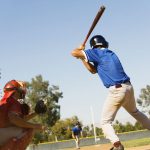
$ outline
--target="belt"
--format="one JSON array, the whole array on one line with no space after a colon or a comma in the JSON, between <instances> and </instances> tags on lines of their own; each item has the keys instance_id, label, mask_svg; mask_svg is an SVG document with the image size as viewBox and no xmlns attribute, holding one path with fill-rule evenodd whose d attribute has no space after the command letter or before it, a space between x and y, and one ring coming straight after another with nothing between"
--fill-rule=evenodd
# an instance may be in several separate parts
<instances>
[{"instance_id":1,"label":"belt","mask_svg":"<svg viewBox=\"0 0 150 150\"><path fill-rule=\"evenodd\" d=\"M118 84L114 85L116 89L117 88L121 88L122 86L122 84L127 84L127 82L130 86L131 82L129 81L127 81L121 84Z\"/></svg>"},{"instance_id":2,"label":"belt","mask_svg":"<svg viewBox=\"0 0 150 150\"><path fill-rule=\"evenodd\" d=\"M116 83L115 88L119 88L123 86L121 84L117 84Z\"/></svg>"}]
</instances>

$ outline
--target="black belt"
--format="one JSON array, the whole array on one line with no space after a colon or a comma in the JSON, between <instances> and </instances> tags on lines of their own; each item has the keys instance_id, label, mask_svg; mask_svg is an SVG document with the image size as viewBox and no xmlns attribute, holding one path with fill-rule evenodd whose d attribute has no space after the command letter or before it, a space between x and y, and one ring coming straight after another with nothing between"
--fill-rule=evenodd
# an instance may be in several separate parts
<instances>
[{"instance_id":1,"label":"black belt","mask_svg":"<svg viewBox=\"0 0 150 150\"><path fill-rule=\"evenodd\" d=\"M121 84L117 84L116 83L115 88L121 88L123 83L124 84L128 83L129 84L131 84L131 82L129 81L125 81L127 82L124 82Z\"/></svg>"}]
</instances>

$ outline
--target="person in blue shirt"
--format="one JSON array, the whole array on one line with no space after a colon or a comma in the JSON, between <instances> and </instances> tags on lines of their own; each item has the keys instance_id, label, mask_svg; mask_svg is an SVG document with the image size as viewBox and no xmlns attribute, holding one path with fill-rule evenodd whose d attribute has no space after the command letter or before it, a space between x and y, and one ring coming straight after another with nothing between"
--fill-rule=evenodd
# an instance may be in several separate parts
<instances>
[{"instance_id":1,"label":"person in blue shirt","mask_svg":"<svg viewBox=\"0 0 150 150\"><path fill-rule=\"evenodd\" d=\"M78 149L80 149L79 145L80 143L80 136L84 136L82 134L82 128L80 123L78 121L72 129L72 138L75 139L76 147Z\"/></svg>"},{"instance_id":2,"label":"person in blue shirt","mask_svg":"<svg viewBox=\"0 0 150 150\"><path fill-rule=\"evenodd\" d=\"M101 126L104 134L106 138L110 140L113 145L114 146L110 149L113 150L124 150L124 146L121 143L119 138L116 134L114 129L112 125L112 123L114 120L117 113L121 106L138 121L146 128L150 130L150 120L141 112L137 109L135 100L133 87L130 81L130 77L126 74L120 61L118 57L112 50L108 49L109 45L108 43L103 36L99 35L94 35L90 40L90 44L91 48L86 50L84 45L82 45L71 52L72 56L77 58L81 60L84 65L92 74L96 74L97 73L102 81L102 82L109 92L104 104L101 116Z\"/></svg>"}]
</instances>

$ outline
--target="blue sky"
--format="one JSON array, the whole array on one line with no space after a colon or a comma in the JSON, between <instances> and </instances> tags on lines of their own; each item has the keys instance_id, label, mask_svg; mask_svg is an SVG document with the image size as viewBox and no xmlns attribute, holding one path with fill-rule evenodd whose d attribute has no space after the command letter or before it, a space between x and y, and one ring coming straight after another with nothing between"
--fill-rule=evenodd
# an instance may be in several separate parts
<instances>
[{"instance_id":1,"label":"blue sky","mask_svg":"<svg viewBox=\"0 0 150 150\"><path fill-rule=\"evenodd\" d=\"M0 66L2 73L2 77L0 81L0 89L2 89L5 83L11 79L15 79L29 81L37 75L41 74L45 80L49 81L51 85L58 85L63 93L64 98L60 99L61 111L61 118L68 118L77 115L84 124L90 124L91 120L90 107L93 107L95 123L98 125L100 120L100 115L104 101L107 95L107 90L102 84L97 75L90 74L84 67L80 61L73 58L70 54L71 51L82 43L98 10L101 5L105 5L106 9L100 21L92 33L90 37L96 34L102 34L107 40L110 46L109 48L115 51L120 58L126 72L130 77L135 90L135 97L137 98L140 93L140 89L146 86L150 81L149 61L150 52L149 48L150 38L150 22L149 18L150 12L150 1L146 0L142 1L132 0L117 1L111 0L78 0L74 1L68 0L25 0L0 0ZM121 108L116 118L123 122L124 120L129 121L133 119ZM86 48L89 48L89 43L87 42Z\"/></svg>"}]
</instances>

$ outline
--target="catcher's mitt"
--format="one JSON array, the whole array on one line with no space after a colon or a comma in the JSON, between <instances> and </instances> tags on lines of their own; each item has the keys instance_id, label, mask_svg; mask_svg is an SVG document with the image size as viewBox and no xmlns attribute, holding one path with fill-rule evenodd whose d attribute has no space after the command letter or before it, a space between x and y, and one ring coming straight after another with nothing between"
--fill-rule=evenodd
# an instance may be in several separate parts
<instances>
[{"instance_id":1,"label":"catcher's mitt","mask_svg":"<svg viewBox=\"0 0 150 150\"><path fill-rule=\"evenodd\" d=\"M46 113L47 109L47 107L43 100L39 100L39 102L38 100L35 106L35 112L38 114L42 114Z\"/></svg>"}]
</instances>

